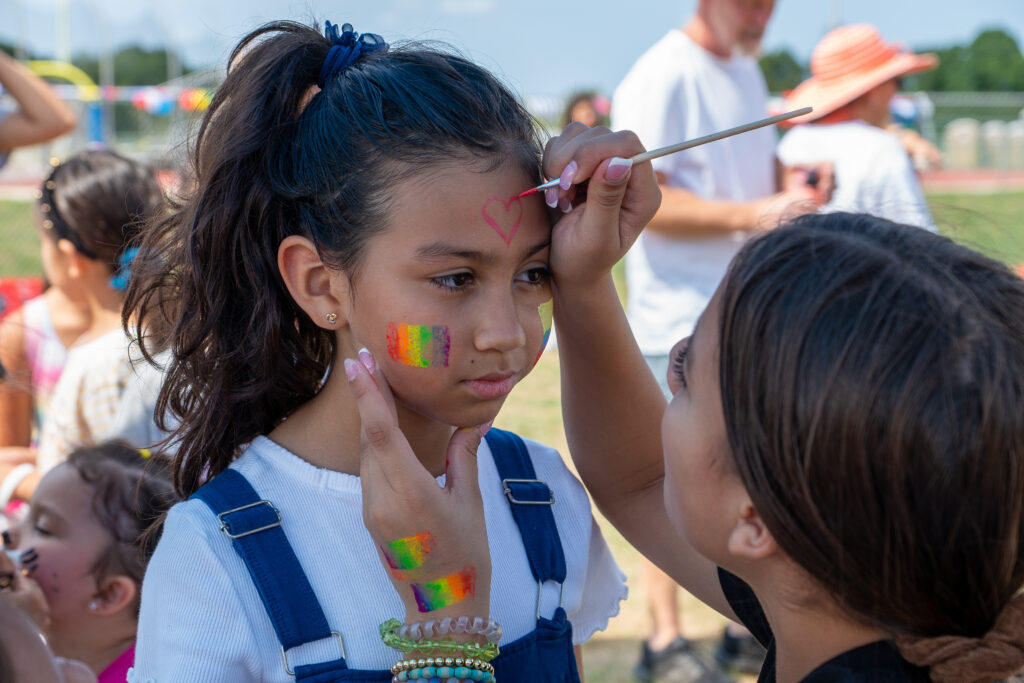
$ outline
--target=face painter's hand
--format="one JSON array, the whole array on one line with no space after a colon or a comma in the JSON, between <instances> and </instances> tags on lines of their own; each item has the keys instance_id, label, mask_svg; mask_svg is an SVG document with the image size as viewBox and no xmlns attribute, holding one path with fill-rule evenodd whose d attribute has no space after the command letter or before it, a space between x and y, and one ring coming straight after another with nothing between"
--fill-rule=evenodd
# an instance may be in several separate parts
<instances>
[{"instance_id":1,"label":"face painter's hand","mask_svg":"<svg viewBox=\"0 0 1024 683\"><path fill-rule=\"evenodd\" d=\"M562 177L561 189L549 191L546 200L550 206L554 202L564 214L555 224L552 234L551 265L557 289L579 284L585 287L607 275L634 242L660 205L661 195L650 161L632 167L629 158L645 150L636 135L628 131L612 132L602 127L588 128L578 124L570 124L561 135L550 140L545 148L544 171L547 177Z\"/></svg>"},{"instance_id":2,"label":"face painter's hand","mask_svg":"<svg viewBox=\"0 0 1024 683\"><path fill-rule=\"evenodd\" d=\"M28 564L24 566L17 566L8 556L5 552L0 552L0 587L0 599L8 600L17 606L31 618L41 632L45 633L49 626L50 621L49 608L46 598L37 582L30 577L39 555L32 555L33 551L26 551L25 555L29 556Z\"/></svg>"},{"instance_id":3,"label":"face painter's hand","mask_svg":"<svg viewBox=\"0 0 1024 683\"><path fill-rule=\"evenodd\" d=\"M388 387L369 350L359 351L359 360L345 359L345 370L360 413L361 444L360 477L362 487L364 522L378 549L383 564L406 608L407 621L418 621L446 616L488 616L491 566L482 499L478 481L476 452L487 426L456 429L447 447L447 479L443 489L421 463L399 427Z\"/></svg>"}]
</instances>

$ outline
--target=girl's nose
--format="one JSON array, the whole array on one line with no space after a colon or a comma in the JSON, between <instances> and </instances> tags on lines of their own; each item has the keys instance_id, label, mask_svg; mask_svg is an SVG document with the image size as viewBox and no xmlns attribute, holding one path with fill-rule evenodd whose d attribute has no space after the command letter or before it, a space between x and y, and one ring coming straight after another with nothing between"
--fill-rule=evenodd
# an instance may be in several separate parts
<instances>
[{"instance_id":1,"label":"girl's nose","mask_svg":"<svg viewBox=\"0 0 1024 683\"><path fill-rule=\"evenodd\" d=\"M483 306L478 317L479 322L474 333L474 346L479 351L497 350L503 352L512 351L526 344L526 333L521 323L513 297L509 294L500 298L494 297Z\"/></svg>"}]
</instances>

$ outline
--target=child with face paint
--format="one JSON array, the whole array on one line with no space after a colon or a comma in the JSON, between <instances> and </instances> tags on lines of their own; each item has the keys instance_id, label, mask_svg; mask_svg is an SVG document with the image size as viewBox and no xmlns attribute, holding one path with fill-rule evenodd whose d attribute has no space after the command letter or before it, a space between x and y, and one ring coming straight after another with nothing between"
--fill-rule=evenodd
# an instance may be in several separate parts
<instances>
[{"instance_id":1,"label":"child with face paint","mask_svg":"<svg viewBox=\"0 0 1024 683\"><path fill-rule=\"evenodd\" d=\"M175 213L148 232L129 293L129 313L138 316L142 349L150 355L169 349L171 358L156 412L181 422L174 431L176 488L191 499L173 508L144 584L134 681L251 680L491 680L578 681L577 648L616 613L626 586L592 517L584 489L551 449L495 429L480 441L510 391L535 365L546 335L541 310L552 298L548 259L552 220L541 196L517 196L541 182L540 143L534 122L509 91L482 68L447 52L414 43L390 50L380 37L329 25L326 37L307 27L284 21L257 29L241 42L201 128L193 156L195 188ZM458 666L401 670L404 649L426 657L446 650L425 643L453 638ZM362 418L356 398L368 385L351 386L349 377L377 386L383 413ZM601 167L621 199L630 169L621 160ZM401 460L371 457L368 447L407 444ZM621 138L619 157L643 150L635 139ZM465 661L488 659L501 641L493 672ZM644 203L652 214L657 192L647 165L650 184ZM450 563L453 548L469 550Z\"/></svg>"},{"instance_id":2,"label":"child with face paint","mask_svg":"<svg viewBox=\"0 0 1024 683\"><path fill-rule=\"evenodd\" d=\"M632 337L611 279L611 269L637 235L611 220L591 232L555 225L550 264L557 280L556 307L567 436L577 470L602 511L633 545L693 594L726 616L744 623L768 650L760 681L992 681L1010 678L1024 670L1024 416L1024 282L1006 266L926 231L863 214L835 213L802 217L750 241L737 255L692 336L675 344L668 379L675 396L667 406ZM571 131L549 143L545 169L554 173L579 156Z\"/></svg>"},{"instance_id":3,"label":"child with face paint","mask_svg":"<svg viewBox=\"0 0 1024 683\"><path fill-rule=\"evenodd\" d=\"M28 515L4 533L4 550L18 557L18 563L0 563L0 579L10 575L10 594L26 612L33 616L54 655L86 663L101 683L123 681L133 660L141 585L146 563L160 535L157 525L176 498L165 461L159 455L136 449L120 442L107 442L73 451L69 458L44 476L30 500Z\"/></svg>"}]
</instances>

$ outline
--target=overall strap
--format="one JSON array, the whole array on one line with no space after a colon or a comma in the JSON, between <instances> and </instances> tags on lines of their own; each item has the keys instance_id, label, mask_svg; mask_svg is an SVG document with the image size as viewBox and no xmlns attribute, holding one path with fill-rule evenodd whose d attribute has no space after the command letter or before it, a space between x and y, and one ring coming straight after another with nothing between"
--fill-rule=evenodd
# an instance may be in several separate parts
<instances>
[{"instance_id":1,"label":"overall strap","mask_svg":"<svg viewBox=\"0 0 1024 683\"><path fill-rule=\"evenodd\" d=\"M272 623L284 651L306 643L331 637L332 633L322 609L281 526L281 515L272 503L261 498L242 474L232 469L226 469L190 496L203 501L216 515L222 531L231 539L234 548L244 562Z\"/></svg>"},{"instance_id":2,"label":"overall strap","mask_svg":"<svg viewBox=\"0 0 1024 683\"><path fill-rule=\"evenodd\" d=\"M543 481L538 480L526 446L520 437L510 432L492 428L485 437L490 448L506 496L510 502L512 514L521 534L533 576L540 583L551 581L563 583L567 573L564 555L551 507L554 503L554 494Z\"/></svg>"}]
</instances>

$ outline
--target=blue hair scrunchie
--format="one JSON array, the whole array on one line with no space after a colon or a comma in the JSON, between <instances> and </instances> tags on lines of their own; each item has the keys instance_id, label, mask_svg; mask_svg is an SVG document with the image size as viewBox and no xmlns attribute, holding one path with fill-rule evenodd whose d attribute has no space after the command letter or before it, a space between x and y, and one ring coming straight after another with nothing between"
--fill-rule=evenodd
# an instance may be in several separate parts
<instances>
[{"instance_id":1,"label":"blue hair scrunchie","mask_svg":"<svg viewBox=\"0 0 1024 683\"><path fill-rule=\"evenodd\" d=\"M135 247L125 250L118 259L118 266L117 270L109 282L111 288L117 291L126 291L131 274L131 263L139 252L139 248Z\"/></svg>"},{"instance_id":2,"label":"blue hair scrunchie","mask_svg":"<svg viewBox=\"0 0 1024 683\"><path fill-rule=\"evenodd\" d=\"M330 78L346 69L359 60L361 56L387 51L389 46L380 35L369 33L361 34L357 36L351 24L345 23L341 27L328 21L325 25L325 36L331 41L332 45L321 68L318 80L318 85L322 90Z\"/></svg>"}]
</instances>

